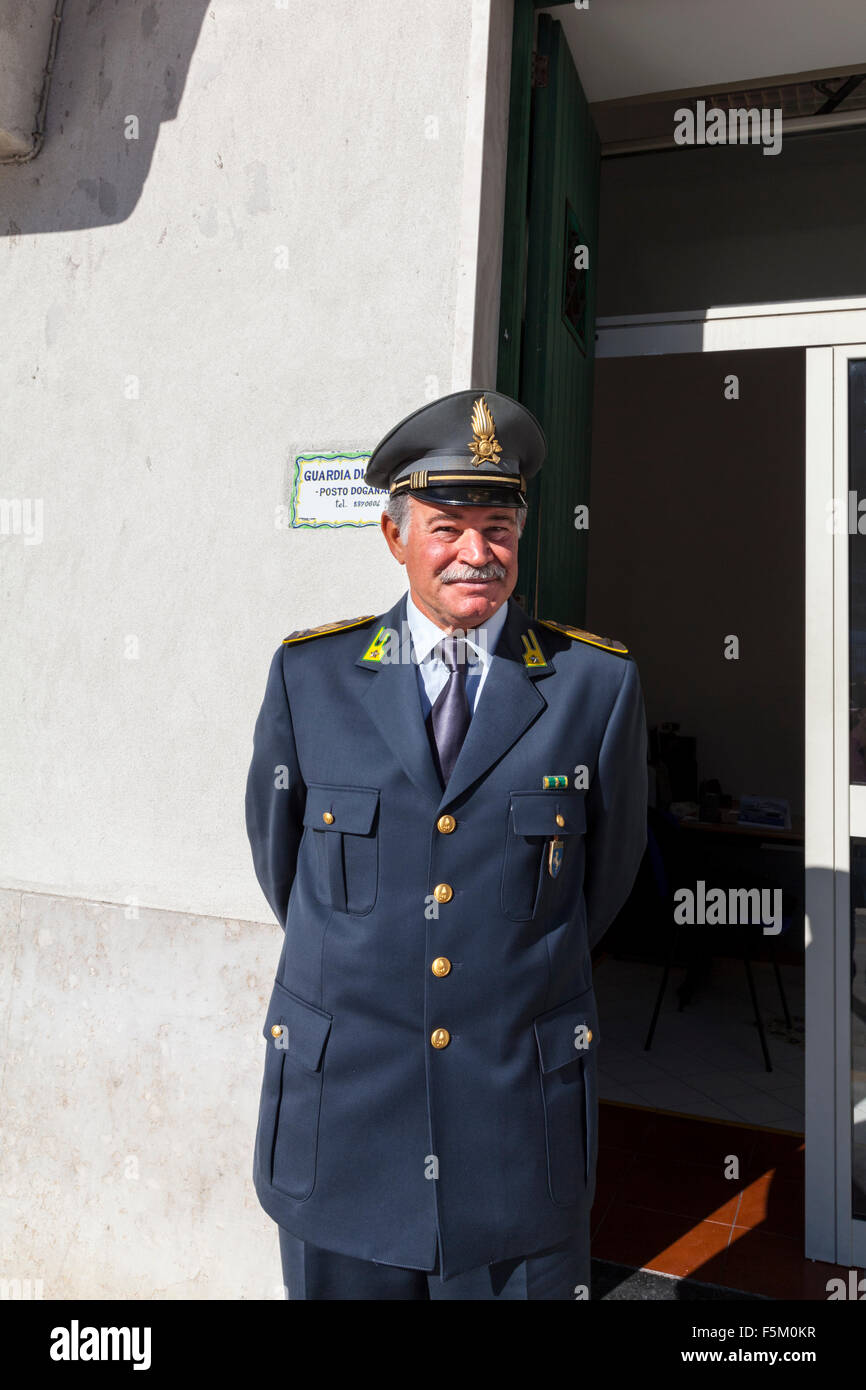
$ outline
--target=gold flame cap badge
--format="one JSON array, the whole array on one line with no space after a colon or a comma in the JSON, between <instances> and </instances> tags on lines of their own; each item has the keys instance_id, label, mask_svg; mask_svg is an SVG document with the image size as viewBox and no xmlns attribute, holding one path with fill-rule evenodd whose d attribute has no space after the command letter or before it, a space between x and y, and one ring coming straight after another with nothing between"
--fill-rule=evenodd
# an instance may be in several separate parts
<instances>
[{"instance_id":1,"label":"gold flame cap badge","mask_svg":"<svg viewBox=\"0 0 866 1390\"><path fill-rule=\"evenodd\" d=\"M473 439L467 443L472 453L472 466L479 467L485 462L497 463L502 448L495 436L495 422L483 396L475 400L471 418L471 425L473 432Z\"/></svg>"}]
</instances>

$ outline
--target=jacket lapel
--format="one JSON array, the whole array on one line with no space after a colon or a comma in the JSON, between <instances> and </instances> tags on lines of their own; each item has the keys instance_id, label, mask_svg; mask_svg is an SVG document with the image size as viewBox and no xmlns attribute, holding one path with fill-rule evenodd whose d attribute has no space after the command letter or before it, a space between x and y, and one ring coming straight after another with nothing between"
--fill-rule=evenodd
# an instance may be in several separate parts
<instances>
[{"instance_id":1,"label":"jacket lapel","mask_svg":"<svg viewBox=\"0 0 866 1390\"><path fill-rule=\"evenodd\" d=\"M368 658L362 653L356 663L373 671L376 677L370 680L362 702L369 716L412 781L436 804L441 800L442 788L434 763L424 722L418 686L417 663L411 660L411 641L406 620L406 594L379 620L373 636L384 628L396 633L389 648L382 653L385 658Z\"/></svg>"},{"instance_id":2,"label":"jacket lapel","mask_svg":"<svg viewBox=\"0 0 866 1390\"><path fill-rule=\"evenodd\" d=\"M453 802L503 756L548 706L535 682L554 671L553 659L540 650L530 617L510 598L507 616L476 708L450 778L441 797L440 806ZM527 653L536 664L527 664Z\"/></svg>"},{"instance_id":3,"label":"jacket lapel","mask_svg":"<svg viewBox=\"0 0 866 1390\"><path fill-rule=\"evenodd\" d=\"M481 694L451 776L443 792L431 751L419 696L417 664L411 659L411 644L406 617L406 594L381 618L356 662L375 674L362 698L363 707L414 784L439 808L453 802L507 752L547 706L535 682L554 671L553 659L541 651L530 617L510 598L507 615ZM375 641L382 628L395 633L389 648L377 655Z\"/></svg>"}]
</instances>

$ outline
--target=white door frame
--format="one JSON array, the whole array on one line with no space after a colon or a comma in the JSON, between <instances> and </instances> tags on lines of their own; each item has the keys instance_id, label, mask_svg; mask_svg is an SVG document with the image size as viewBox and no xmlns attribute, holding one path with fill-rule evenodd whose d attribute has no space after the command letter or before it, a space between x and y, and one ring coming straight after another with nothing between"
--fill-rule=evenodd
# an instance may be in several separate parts
<instances>
[{"instance_id":1,"label":"white door frame","mask_svg":"<svg viewBox=\"0 0 866 1390\"><path fill-rule=\"evenodd\" d=\"M815 301L796 301L778 304L723 306L702 310L596 318L596 358L693 352L794 347L832 346L866 341L866 297Z\"/></svg>"},{"instance_id":2,"label":"white door frame","mask_svg":"<svg viewBox=\"0 0 866 1390\"><path fill-rule=\"evenodd\" d=\"M866 837L866 786L850 784L849 719L850 700L849 667L849 537L846 524L844 532L830 536L833 546L834 599L832 629L834 645L835 781L834 813L835 847L836 970L835 974L836 1094L837 1260L850 1266L866 1266L866 1220L852 1220L851 1128L852 1124L851 1071L850 837ZM858 343L849 343L832 349L833 497L842 500L842 516L848 517L849 461L849 403L848 362L866 358L866 332Z\"/></svg>"},{"instance_id":3,"label":"white door frame","mask_svg":"<svg viewBox=\"0 0 866 1390\"><path fill-rule=\"evenodd\" d=\"M829 499L847 496L847 359L866 355L866 297L758 305L725 306L704 310L597 318L596 351L597 358L792 347L806 348L805 517L806 558L805 781L806 1048L805 1071L805 1253L808 1258L851 1266L866 1263L866 1222L851 1220L851 1183L849 871L849 835L866 833L866 788L849 789L848 742L848 536L834 536L827 525ZM815 950L818 942L830 944L828 950Z\"/></svg>"}]
</instances>

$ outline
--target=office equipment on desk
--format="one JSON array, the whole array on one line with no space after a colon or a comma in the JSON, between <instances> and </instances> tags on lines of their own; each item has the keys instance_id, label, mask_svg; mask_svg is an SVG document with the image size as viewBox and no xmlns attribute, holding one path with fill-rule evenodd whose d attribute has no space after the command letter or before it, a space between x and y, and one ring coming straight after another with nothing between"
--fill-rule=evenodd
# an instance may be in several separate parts
<instances>
[{"instance_id":1,"label":"office equipment on desk","mask_svg":"<svg viewBox=\"0 0 866 1390\"><path fill-rule=\"evenodd\" d=\"M762 797L751 795L742 795L739 800L739 823L779 829L791 829L790 805L788 801L780 798Z\"/></svg>"},{"instance_id":2,"label":"office equipment on desk","mask_svg":"<svg viewBox=\"0 0 866 1390\"><path fill-rule=\"evenodd\" d=\"M701 820L699 804L692 802L671 803L668 810L675 818L681 829L706 832L712 834L721 833L744 838L756 838L767 842L759 848L778 849L782 847L778 842L785 842L793 846L803 845L805 836L805 822L803 816L788 816L788 826L769 825L740 819L741 800L733 799L730 807L721 809L719 822Z\"/></svg>"}]
</instances>

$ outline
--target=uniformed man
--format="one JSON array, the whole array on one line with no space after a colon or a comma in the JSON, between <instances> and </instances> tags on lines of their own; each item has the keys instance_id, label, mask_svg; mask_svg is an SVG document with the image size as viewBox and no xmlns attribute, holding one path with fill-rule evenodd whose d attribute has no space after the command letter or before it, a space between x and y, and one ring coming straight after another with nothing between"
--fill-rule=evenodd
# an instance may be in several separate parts
<instances>
[{"instance_id":1,"label":"uniformed man","mask_svg":"<svg viewBox=\"0 0 866 1390\"><path fill-rule=\"evenodd\" d=\"M365 479L391 493L381 524L390 551L407 570L409 588L389 611L290 634L274 654L255 734L246 798L247 827L257 878L285 934L264 1028L267 1043L254 1160L255 1191L278 1226L286 1294L291 1299L583 1299L589 1292L589 1224L597 1159L597 1053L600 1035L589 953L624 904L646 843L646 732L636 664L620 642L554 622L533 619L513 600L519 535L526 515L525 485L546 456L543 431L528 409L494 390L455 392L412 413L383 439L370 457Z\"/></svg>"}]
</instances>

